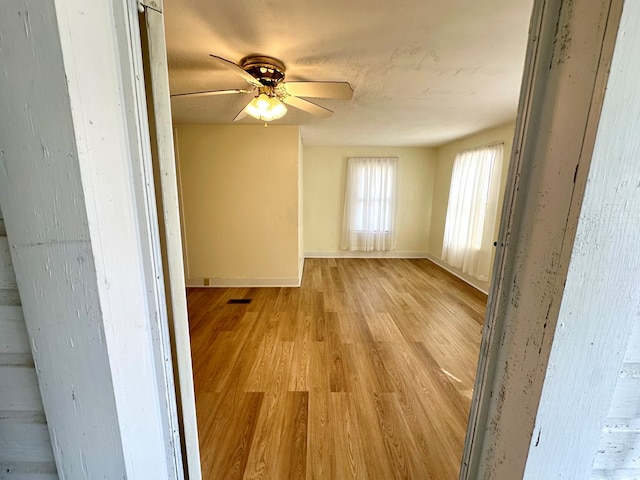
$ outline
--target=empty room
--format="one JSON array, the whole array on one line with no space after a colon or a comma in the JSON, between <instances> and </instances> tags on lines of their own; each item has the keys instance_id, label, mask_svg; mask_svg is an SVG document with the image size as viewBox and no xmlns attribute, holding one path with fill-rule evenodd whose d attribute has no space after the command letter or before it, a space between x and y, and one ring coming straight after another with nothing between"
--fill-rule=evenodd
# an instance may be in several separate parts
<instances>
[{"instance_id":1,"label":"empty room","mask_svg":"<svg viewBox=\"0 0 640 480\"><path fill-rule=\"evenodd\" d=\"M297 5L288 0L214 5L198 1L128 0L15 0L0 3L0 146L0 477L8 480L98 478L165 479L288 478L638 479L640 424L639 224L640 3L622 0L538 0L530 6L509 3Z\"/></svg>"},{"instance_id":2,"label":"empty room","mask_svg":"<svg viewBox=\"0 0 640 480\"><path fill-rule=\"evenodd\" d=\"M500 217L515 127L531 2L459 6L425 2L385 5L323 3L310 6L287 2L259 5L241 2L225 5L176 1L164 4L172 114L201 463L204 478L457 478L468 421Z\"/></svg>"}]
</instances>

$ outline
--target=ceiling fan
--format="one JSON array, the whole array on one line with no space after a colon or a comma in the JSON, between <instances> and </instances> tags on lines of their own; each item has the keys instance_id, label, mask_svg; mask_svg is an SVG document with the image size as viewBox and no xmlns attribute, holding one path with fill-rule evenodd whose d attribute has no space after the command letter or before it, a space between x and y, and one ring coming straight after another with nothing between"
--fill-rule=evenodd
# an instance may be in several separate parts
<instances>
[{"instance_id":1,"label":"ceiling fan","mask_svg":"<svg viewBox=\"0 0 640 480\"><path fill-rule=\"evenodd\" d=\"M237 64L219 56L209 55L215 62L227 68L241 76L250 86L246 89L211 90L170 95L174 98L179 97L193 97L219 95L254 93L254 98L235 116L234 121L238 121L248 115L266 122L282 118L287 112L286 104L316 116L323 117L330 117L333 111L300 97L319 98L346 99L352 98L353 91L349 83L345 82L284 81L286 69L284 63L273 57L258 55L250 55L244 58Z\"/></svg>"}]
</instances>

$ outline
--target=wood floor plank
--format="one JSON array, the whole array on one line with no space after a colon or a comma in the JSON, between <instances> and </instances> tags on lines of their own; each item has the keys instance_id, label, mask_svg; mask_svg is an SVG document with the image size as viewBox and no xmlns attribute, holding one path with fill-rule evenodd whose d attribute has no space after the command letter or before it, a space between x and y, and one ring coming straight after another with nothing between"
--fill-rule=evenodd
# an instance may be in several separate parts
<instances>
[{"instance_id":1,"label":"wood floor plank","mask_svg":"<svg viewBox=\"0 0 640 480\"><path fill-rule=\"evenodd\" d=\"M306 259L301 288L190 288L187 293L203 475L205 480L232 479L270 480L309 479L414 479L455 480L458 475L482 330L486 297L425 259ZM249 304L228 304L229 299L249 299Z\"/></svg>"},{"instance_id":2,"label":"wood floor plank","mask_svg":"<svg viewBox=\"0 0 640 480\"><path fill-rule=\"evenodd\" d=\"M393 408L393 398L396 394L372 394L373 402L376 409L380 429L383 435L384 444L393 469L395 478L400 479L416 478L420 473L417 469L411 468L414 462L413 453L408 447L411 443L408 434L405 438L405 433L401 423Z\"/></svg>"},{"instance_id":3,"label":"wood floor plank","mask_svg":"<svg viewBox=\"0 0 640 480\"><path fill-rule=\"evenodd\" d=\"M339 319L337 314L332 312L326 312L325 317L325 325L327 329L328 343L326 366L329 371L330 392L336 392L347 391L347 385L344 366L344 344L340 338L338 323Z\"/></svg>"},{"instance_id":4,"label":"wood floor plank","mask_svg":"<svg viewBox=\"0 0 640 480\"><path fill-rule=\"evenodd\" d=\"M359 429L355 406L353 405L352 394L346 393L330 393L330 414L332 422L334 462L333 469L333 476L328 478L337 478L353 480L370 478L367 471L367 462L363 452L365 442Z\"/></svg>"},{"instance_id":5,"label":"wood floor plank","mask_svg":"<svg viewBox=\"0 0 640 480\"><path fill-rule=\"evenodd\" d=\"M201 443L208 447L204 452L211 452L203 458L203 472L204 478L242 479L245 471L251 445L263 399L264 393L239 393L234 394L209 394L216 398L223 404L216 410L215 415L218 419L207 429L200 433Z\"/></svg>"},{"instance_id":6,"label":"wood floor plank","mask_svg":"<svg viewBox=\"0 0 640 480\"><path fill-rule=\"evenodd\" d=\"M362 387L358 383L351 392L352 404L356 406L355 413L360 437L366 442L363 453L366 463L369 478L376 479L380 478L389 479L398 478L397 474L402 472L394 471L393 457L388 450L386 434L383 427L386 423L385 418L380 416L381 411L377 408L376 399L379 394Z\"/></svg>"},{"instance_id":7,"label":"wood floor plank","mask_svg":"<svg viewBox=\"0 0 640 480\"><path fill-rule=\"evenodd\" d=\"M287 392L281 391L272 391L265 395L250 449L246 467L243 477L246 480L257 480L276 479L276 471L278 464L278 453L283 437L281 431L284 421Z\"/></svg>"},{"instance_id":8,"label":"wood floor plank","mask_svg":"<svg viewBox=\"0 0 640 480\"><path fill-rule=\"evenodd\" d=\"M416 447L420 453L420 461L424 464L423 475L430 476L435 479L442 478L454 478L450 475L442 474L441 457L437 450L440 446L438 442L433 440L437 435L434 422L425 411L420 395L411 379L407 377L405 372L391 353L393 349L391 344L380 344L380 352L390 379L394 386L395 398L405 420L410 427L412 436Z\"/></svg>"},{"instance_id":9,"label":"wood floor plank","mask_svg":"<svg viewBox=\"0 0 640 480\"><path fill-rule=\"evenodd\" d=\"M307 463L307 440L309 397L309 392L287 392L285 403L284 422L282 428L282 442L277 455L275 478L285 480L305 480Z\"/></svg>"},{"instance_id":10,"label":"wood floor plank","mask_svg":"<svg viewBox=\"0 0 640 480\"><path fill-rule=\"evenodd\" d=\"M405 340L402 334L388 312L383 312L373 315L369 315L365 318L367 323L375 341L382 342L403 343Z\"/></svg>"},{"instance_id":11,"label":"wood floor plank","mask_svg":"<svg viewBox=\"0 0 640 480\"><path fill-rule=\"evenodd\" d=\"M335 478L335 457L332 439L333 428L330 423L331 417L329 411L330 406L329 377L326 368L326 352L327 346L325 342L315 342L311 343L310 354L308 384L309 388L309 416L307 458L307 478L315 480L330 480Z\"/></svg>"},{"instance_id":12,"label":"wood floor plank","mask_svg":"<svg viewBox=\"0 0 640 480\"><path fill-rule=\"evenodd\" d=\"M296 333L294 337L292 360L289 378L289 391L295 391L308 392L309 363L311 342L311 330L312 318L311 314L305 314L301 313L297 315L296 329Z\"/></svg>"}]
</instances>

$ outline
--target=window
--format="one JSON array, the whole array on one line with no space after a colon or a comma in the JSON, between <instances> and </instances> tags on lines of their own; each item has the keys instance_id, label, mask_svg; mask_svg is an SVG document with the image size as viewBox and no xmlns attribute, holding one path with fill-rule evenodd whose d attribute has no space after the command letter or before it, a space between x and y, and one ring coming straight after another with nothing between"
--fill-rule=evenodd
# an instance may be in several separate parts
<instances>
[{"instance_id":1,"label":"window","mask_svg":"<svg viewBox=\"0 0 640 480\"><path fill-rule=\"evenodd\" d=\"M348 162L342 240L341 249L356 251L392 250L394 241L395 186L396 182L397 158L349 158Z\"/></svg>"},{"instance_id":2,"label":"window","mask_svg":"<svg viewBox=\"0 0 640 480\"><path fill-rule=\"evenodd\" d=\"M446 218L442 257L444 261L479 280L488 281L491 268L493 249L493 240L499 192L500 175L503 155L503 143L465 151L458 154L454 163Z\"/></svg>"}]
</instances>

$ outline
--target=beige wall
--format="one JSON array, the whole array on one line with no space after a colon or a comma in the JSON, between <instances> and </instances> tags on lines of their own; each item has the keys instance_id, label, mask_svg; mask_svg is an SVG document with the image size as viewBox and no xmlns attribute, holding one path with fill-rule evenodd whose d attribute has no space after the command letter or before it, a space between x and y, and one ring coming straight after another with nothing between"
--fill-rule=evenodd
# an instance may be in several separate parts
<instances>
[{"instance_id":1,"label":"beige wall","mask_svg":"<svg viewBox=\"0 0 640 480\"><path fill-rule=\"evenodd\" d=\"M298 126L268 126L189 125L175 127L176 149L180 174L182 206L188 281L192 284L201 284L202 279L211 279L211 285L238 284L290 285L297 284L300 259L299 244L299 168L300 136Z\"/></svg>"},{"instance_id":2,"label":"beige wall","mask_svg":"<svg viewBox=\"0 0 640 480\"><path fill-rule=\"evenodd\" d=\"M501 192L504 192L515 127L515 122L506 125L494 128L450 143L437 148L437 167L435 175L435 181L431 227L429 245L431 254L439 258L441 257L445 224L453 165L456 156L460 151L499 142L504 142L504 149L503 168L501 178ZM501 193L498 209L498 220L502 208L503 194ZM496 234L498 229L496 224Z\"/></svg>"},{"instance_id":3,"label":"beige wall","mask_svg":"<svg viewBox=\"0 0 640 480\"><path fill-rule=\"evenodd\" d=\"M429 236L436 161L436 150L427 148L373 147L304 147L304 170L303 174L304 210L304 249L306 253L329 253L340 252L340 244L343 212L347 157L398 157L398 184L396 253L426 253L429 249Z\"/></svg>"},{"instance_id":4,"label":"beige wall","mask_svg":"<svg viewBox=\"0 0 640 480\"><path fill-rule=\"evenodd\" d=\"M461 272L443 262L441 258L446 216L452 171L456 155L463 150L499 142L504 142L504 155L502 167L500 194L494 236L497 238L509 163L512 147L515 123L510 123L450 143L437 148L437 165L434 190L432 216L429 245L430 258L481 290L487 292L490 282L483 282Z\"/></svg>"},{"instance_id":5,"label":"beige wall","mask_svg":"<svg viewBox=\"0 0 640 480\"><path fill-rule=\"evenodd\" d=\"M347 158L353 156L399 157L398 184L396 255L405 254L440 258L452 168L457 153L462 150L501 141L506 145L501 183L504 190L515 124L511 123L435 148L401 147L302 147L299 128L294 126L243 126L197 125L176 127L176 146L179 170L186 256L187 281L200 285L205 278L218 285L235 284L297 284L304 254L330 254L340 252L340 244Z\"/></svg>"}]
</instances>

